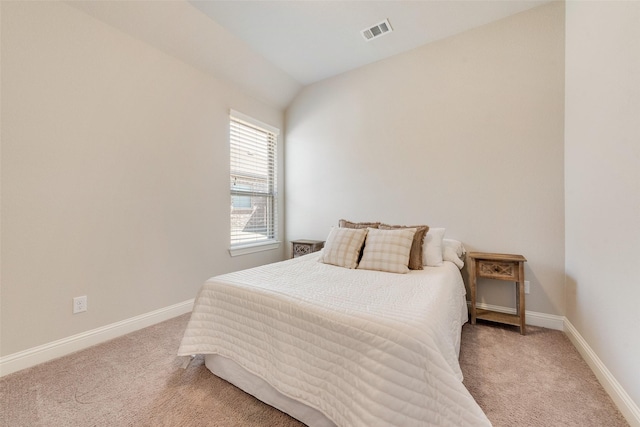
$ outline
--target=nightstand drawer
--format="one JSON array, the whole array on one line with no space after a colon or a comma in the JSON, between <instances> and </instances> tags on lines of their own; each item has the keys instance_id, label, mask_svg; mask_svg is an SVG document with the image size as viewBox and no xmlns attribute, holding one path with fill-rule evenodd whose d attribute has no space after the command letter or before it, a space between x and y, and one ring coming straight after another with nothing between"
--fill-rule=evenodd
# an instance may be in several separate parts
<instances>
[{"instance_id":1,"label":"nightstand drawer","mask_svg":"<svg viewBox=\"0 0 640 427\"><path fill-rule=\"evenodd\" d=\"M292 242L292 257L294 258L312 253L318 251L322 249L324 245L324 241L310 240L297 240Z\"/></svg>"},{"instance_id":2,"label":"nightstand drawer","mask_svg":"<svg viewBox=\"0 0 640 427\"><path fill-rule=\"evenodd\" d=\"M478 277L518 281L518 262L503 262L495 261L479 260L477 265L478 269L477 273Z\"/></svg>"}]
</instances>

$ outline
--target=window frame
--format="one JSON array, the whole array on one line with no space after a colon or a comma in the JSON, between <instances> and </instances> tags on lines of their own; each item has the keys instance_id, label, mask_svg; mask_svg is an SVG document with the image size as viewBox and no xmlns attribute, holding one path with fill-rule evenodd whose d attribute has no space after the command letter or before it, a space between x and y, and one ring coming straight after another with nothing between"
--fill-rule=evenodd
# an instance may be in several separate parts
<instances>
[{"instance_id":1,"label":"window frame","mask_svg":"<svg viewBox=\"0 0 640 427\"><path fill-rule=\"evenodd\" d=\"M231 256L243 255L256 252L278 249L280 244L279 235L279 210L280 200L278 192L278 149L279 129L255 119L247 115L231 109L229 113L229 172L230 182L229 186L230 204L229 223L230 227L229 238L229 252ZM273 148L267 147L268 156L266 168L266 191L234 191L233 186L239 175L233 171L234 154L233 150L234 138L232 130L235 126L244 126L269 134L268 144L273 144ZM240 197L267 197L266 210L267 238L258 240L234 243L233 210L233 200Z\"/></svg>"}]
</instances>

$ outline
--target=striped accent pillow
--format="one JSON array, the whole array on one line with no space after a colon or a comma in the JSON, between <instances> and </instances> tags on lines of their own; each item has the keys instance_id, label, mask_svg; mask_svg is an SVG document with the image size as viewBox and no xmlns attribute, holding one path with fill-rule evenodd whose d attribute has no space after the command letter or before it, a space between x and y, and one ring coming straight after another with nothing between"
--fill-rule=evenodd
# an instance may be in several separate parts
<instances>
[{"instance_id":1,"label":"striped accent pillow","mask_svg":"<svg viewBox=\"0 0 640 427\"><path fill-rule=\"evenodd\" d=\"M388 229L409 228L415 228L416 232L414 236L408 265L409 269L416 270L423 270L423 248L425 237L429 229L429 227L425 225L415 226L402 226L381 224L378 228L386 230Z\"/></svg>"},{"instance_id":2,"label":"striped accent pillow","mask_svg":"<svg viewBox=\"0 0 640 427\"><path fill-rule=\"evenodd\" d=\"M332 227L329 235L325 243L322 255L318 260L324 263L335 265L352 269L356 268L361 248L365 240L368 230L367 228L359 229Z\"/></svg>"},{"instance_id":3,"label":"striped accent pillow","mask_svg":"<svg viewBox=\"0 0 640 427\"><path fill-rule=\"evenodd\" d=\"M411 249L416 228L409 228L382 230L369 228L362 258L358 266L359 269L363 269L383 271L395 273L407 273L409 270L408 266Z\"/></svg>"}]
</instances>

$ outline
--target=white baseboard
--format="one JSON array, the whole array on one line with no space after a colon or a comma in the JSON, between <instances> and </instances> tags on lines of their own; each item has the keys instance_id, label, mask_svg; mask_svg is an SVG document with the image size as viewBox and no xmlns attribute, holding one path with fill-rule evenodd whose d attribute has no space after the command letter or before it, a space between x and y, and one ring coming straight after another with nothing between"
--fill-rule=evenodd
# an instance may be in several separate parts
<instances>
[{"instance_id":1,"label":"white baseboard","mask_svg":"<svg viewBox=\"0 0 640 427\"><path fill-rule=\"evenodd\" d=\"M592 370L605 390L612 399L631 427L640 427L640 408L634 402L607 368L568 319L564 319L565 326L564 330L566 334Z\"/></svg>"},{"instance_id":2,"label":"white baseboard","mask_svg":"<svg viewBox=\"0 0 640 427\"><path fill-rule=\"evenodd\" d=\"M564 323L565 317L561 316L525 310L525 321L527 325L542 327L562 331L564 330ZM481 303L477 303L477 308L482 309L511 314L516 314L516 310L513 308L504 307ZM470 302L467 302L469 307Z\"/></svg>"},{"instance_id":3,"label":"white baseboard","mask_svg":"<svg viewBox=\"0 0 640 427\"><path fill-rule=\"evenodd\" d=\"M69 354L129 333L192 311L194 299L189 300L118 322L55 341L16 353L5 356L0 358L0 377Z\"/></svg>"}]
</instances>

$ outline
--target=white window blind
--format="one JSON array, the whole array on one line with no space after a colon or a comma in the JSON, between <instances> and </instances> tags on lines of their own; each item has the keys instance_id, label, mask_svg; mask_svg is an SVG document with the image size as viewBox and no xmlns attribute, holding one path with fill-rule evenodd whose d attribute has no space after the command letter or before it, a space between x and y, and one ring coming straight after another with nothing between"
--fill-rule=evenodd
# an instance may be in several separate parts
<instances>
[{"instance_id":1,"label":"white window blind","mask_svg":"<svg viewBox=\"0 0 640 427\"><path fill-rule=\"evenodd\" d=\"M231 111L230 120L230 163L231 231L230 240L231 248L271 243L277 241L277 141L279 130L235 111Z\"/></svg>"}]
</instances>

